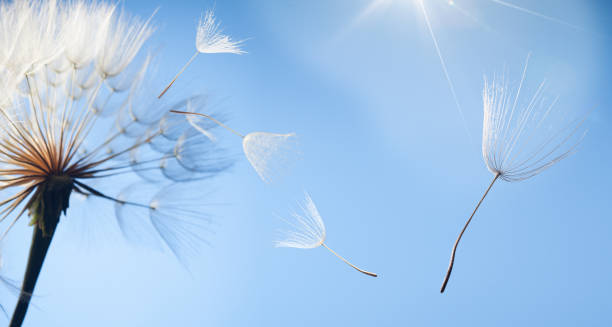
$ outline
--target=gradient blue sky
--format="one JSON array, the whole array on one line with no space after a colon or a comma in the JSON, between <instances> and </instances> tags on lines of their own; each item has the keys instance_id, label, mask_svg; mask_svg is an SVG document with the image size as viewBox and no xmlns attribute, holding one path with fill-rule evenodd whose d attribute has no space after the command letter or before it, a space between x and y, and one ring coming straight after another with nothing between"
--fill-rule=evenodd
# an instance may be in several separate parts
<instances>
[{"instance_id":1,"label":"gradient blue sky","mask_svg":"<svg viewBox=\"0 0 612 327\"><path fill-rule=\"evenodd\" d=\"M205 92L223 100L220 106L231 118L230 124L239 131L297 132L304 157L281 183L264 185L243 159L230 172L206 182L216 189L215 199L226 204L209 208L215 216L215 234L208 239L213 246L203 248L199 259L188 272L169 254L132 246L116 235L113 218L70 214L63 218L44 268L25 326L444 326L452 324L458 326L612 326L611 278L612 226L610 127L612 52L609 1L507 0L578 26L581 30L514 10L487 0L454 0L464 11L441 0L424 0L466 119L467 131L452 98L424 20L413 0L391 0L357 20L371 0L255 1L126 1L122 5L130 12L147 17L159 6L155 19L158 29L148 46L158 55L155 95L194 52L195 27L202 11L214 6L226 32L238 39L245 38L245 55L201 55L168 94L174 97ZM454 239L492 177L484 165L480 151L483 76L507 70L516 80L528 51L533 51L528 76L531 81L549 80L551 93L561 95L558 106L570 112L596 109L587 120L589 132L578 153L532 179L518 183L498 183L484 203L463 240L449 287L443 296L439 292ZM303 250L273 248L279 230L287 227L274 214L286 214L308 189L327 225L328 245L360 266L381 275L371 279L352 270L323 249ZM2 246L7 276L20 280L32 233L24 218ZM10 310L16 299L5 291L0 299ZM234 151L240 153L238 139Z\"/></svg>"}]
</instances>

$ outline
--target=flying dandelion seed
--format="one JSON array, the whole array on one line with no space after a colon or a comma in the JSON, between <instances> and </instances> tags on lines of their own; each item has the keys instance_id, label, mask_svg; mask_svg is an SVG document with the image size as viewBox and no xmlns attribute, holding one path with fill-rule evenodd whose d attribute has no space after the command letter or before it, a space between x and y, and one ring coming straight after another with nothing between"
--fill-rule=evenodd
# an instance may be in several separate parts
<instances>
[{"instance_id":1,"label":"flying dandelion seed","mask_svg":"<svg viewBox=\"0 0 612 327\"><path fill-rule=\"evenodd\" d=\"M160 94L157 98L161 98L169 89L186 69L200 53L206 53L210 54L217 53L223 53L242 54L247 53L240 48L240 47L244 41L234 41L229 36L222 34L222 30L220 28L220 23L216 22L213 11L211 10L205 12L198 25L196 36L196 52L182 68L164 90Z\"/></svg>"},{"instance_id":2,"label":"flying dandelion seed","mask_svg":"<svg viewBox=\"0 0 612 327\"><path fill-rule=\"evenodd\" d=\"M306 193L304 202L298 204L302 213L292 213L295 222L286 221L296 230L287 232L285 240L275 242L275 247L288 247L302 249L310 249L322 246L351 267L360 272L369 276L377 277L377 274L360 269L335 252L325 244L326 238L326 230L322 219L316 207L308 193Z\"/></svg>"},{"instance_id":3,"label":"flying dandelion seed","mask_svg":"<svg viewBox=\"0 0 612 327\"><path fill-rule=\"evenodd\" d=\"M199 116L204 117L212 121L226 129L232 133L242 138L243 151L248 161L263 181L269 183L284 172L297 158L298 154L295 149L297 145L295 133L281 134L262 132L254 132L244 135L230 128L218 120L209 115L201 113L190 112L174 110L169 111L188 116ZM210 131L204 130L203 132L206 136L210 135ZM189 123L194 123L191 119ZM202 128L197 129L202 131Z\"/></svg>"},{"instance_id":4,"label":"flying dandelion seed","mask_svg":"<svg viewBox=\"0 0 612 327\"><path fill-rule=\"evenodd\" d=\"M579 133L586 117L568 121L566 113L555 109L557 98L550 100L544 96L544 81L539 86L528 101L522 101L520 97L523 88L529 57L528 55L523 71L522 76L515 96L504 80L499 81L494 79L492 83L485 82L483 94L484 114L482 144L482 150L483 158L488 170L495 176L464 226L454 244L448 269L440 292L445 290L453 268L457 247L471 220L496 181L500 179L509 182L521 181L535 176L573 153L587 133Z\"/></svg>"},{"instance_id":5,"label":"flying dandelion seed","mask_svg":"<svg viewBox=\"0 0 612 327\"><path fill-rule=\"evenodd\" d=\"M455 85L449 73L445 58L440 48L437 36L433 29L428 11L425 5L425 0L413 0L419 8L425 20L426 26L432 40L439 61L450 92L470 142L474 141L470 131L461 105L455 89ZM587 31L583 28L560 19L516 5L506 1L498 0L488 0L499 5L531 15L545 20L559 24L581 31ZM373 13L372 12L383 4L389 4L399 0L372 0L369 4L352 22L348 28L351 29L365 18ZM453 0L447 0L447 4L457 9L460 13L476 22L490 32L494 30L468 11L460 6Z\"/></svg>"},{"instance_id":6,"label":"flying dandelion seed","mask_svg":"<svg viewBox=\"0 0 612 327\"><path fill-rule=\"evenodd\" d=\"M198 180L215 176L233 164L219 148L186 121L167 111L171 108L198 110L196 98L170 105L164 105L144 90L143 83L150 58L138 59L142 47L153 31L150 19L144 21L117 10L116 5L78 0L64 3L49 1L29 1L1 2L0 10L0 189L13 193L0 202L0 222L11 217L3 238L24 213L28 212L33 230L31 249L19 298L10 325L21 327L43 263L62 214L66 216L72 195L107 199L115 204L115 213L123 233L128 236L139 230L130 224L147 224L161 243L182 261L194 254L208 227L209 217L204 214L201 201L191 201L182 182ZM118 193L122 184L134 182L144 178L153 192L144 192L144 187L129 187Z\"/></svg>"}]
</instances>

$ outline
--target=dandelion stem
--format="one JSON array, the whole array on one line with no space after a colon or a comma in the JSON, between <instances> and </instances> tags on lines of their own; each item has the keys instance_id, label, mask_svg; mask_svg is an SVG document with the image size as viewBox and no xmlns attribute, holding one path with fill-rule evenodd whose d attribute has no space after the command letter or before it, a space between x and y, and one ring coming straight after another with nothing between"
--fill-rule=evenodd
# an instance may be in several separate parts
<instances>
[{"instance_id":1,"label":"dandelion stem","mask_svg":"<svg viewBox=\"0 0 612 327\"><path fill-rule=\"evenodd\" d=\"M246 137L245 136L224 124L219 121L216 119L208 115L201 113L191 112L179 111L175 110L171 110L169 111L175 113L179 114L194 115L202 116L211 120L216 123L222 127L223 127L234 134L242 138Z\"/></svg>"},{"instance_id":2,"label":"dandelion stem","mask_svg":"<svg viewBox=\"0 0 612 327\"><path fill-rule=\"evenodd\" d=\"M459 243L463 235L475 214L478 209L496 181L500 177L500 173L497 173L480 200L469 218L465 224L454 244L451 255L449 266L440 291L442 293L444 292L450 277L453 268L456 251Z\"/></svg>"},{"instance_id":3,"label":"dandelion stem","mask_svg":"<svg viewBox=\"0 0 612 327\"><path fill-rule=\"evenodd\" d=\"M372 277L377 277L377 274L363 270L357 267L351 263L341 256L339 255L325 244L323 243L320 244L323 246L333 254L347 264L356 270L362 273Z\"/></svg>"},{"instance_id":4,"label":"dandelion stem","mask_svg":"<svg viewBox=\"0 0 612 327\"><path fill-rule=\"evenodd\" d=\"M161 98L169 89L175 82L178 78L186 69L193 61L197 56L200 53L196 51L196 52L191 58L183 67L177 74L174 78L168 85L160 94L157 99L161 99Z\"/></svg>"},{"instance_id":5,"label":"dandelion stem","mask_svg":"<svg viewBox=\"0 0 612 327\"><path fill-rule=\"evenodd\" d=\"M45 258L53 237L55 226L53 226L53 230L47 235L44 235L43 230L34 225L34 231L29 256L28 262L18 302L16 306L10 323L10 327L21 327L27 312L32 294L34 289Z\"/></svg>"},{"instance_id":6,"label":"dandelion stem","mask_svg":"<svg viewBox=\"0 0 612 327\"><path fill-rule=\"evenodd\" d=\"M43 265L46 256L62 213L66 211L73 186L71 178L66 176L58 176L50 178L38 187L36 192L25 207L28 209L34 230L27 266L25 272L20 295L9 326L14 327L20 327L24 321L34 289Z\"/></svg>"}]
</instances>

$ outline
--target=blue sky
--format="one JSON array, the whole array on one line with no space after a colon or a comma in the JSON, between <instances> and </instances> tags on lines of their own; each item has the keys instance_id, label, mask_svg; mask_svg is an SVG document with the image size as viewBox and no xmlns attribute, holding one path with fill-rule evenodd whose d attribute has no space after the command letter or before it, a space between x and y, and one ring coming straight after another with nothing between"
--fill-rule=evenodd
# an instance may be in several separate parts
<instances>
[{"instance_id":1,"label":"blue sky","mask_svg":"<svg viewBox=\"0 0 612 327\"><path fill-rule=\"evenodd\" d=\"M63 218L37 287L37 293L26 326L324 326L421 326L612 325L610 311L612 230L610 193L612 156L610 130L612 30L608 21L612 8L606 1L507 0L514 4L568 22L564 24L521 12L488 0L455 0L455 7L442 0L424 0L466 121L462 123L422 15L414 1L390 1L361 16L371 0L315 1L124 1L125 10L146 18L159 6L155 19L158 28L148 47L158 55L154 96L194 52L195 27L202 11L214 7L226 33L245 41L246 55L200 55L168 94L174 97L205 93L221 99L219 108L230 116L230 126L240 131L296 132L303 157L280 183L264 185L243 159L231 171L205 183L215 190L215 200L224 204L209 208L215 219L215 232L195 263L187 271L169 254L127 244L113 230L113 217L72 213ZM463 239L446 294L439 293L454 239L491 179L480 154L483 76L506 70L516 80L529 51L532 55L527 77L535 83L547 78L550 93L560 95L559 109L580 113L596 108L586 121L589 132L577 153L527 182L495 184ZM326 222L329 246L364 269L380 273L376 280L355 272L323 249L305 250L273 248L279 230L287 227L276 215L286 215L307 189ZM2 247L8 276L20 280L32 233L23 218ZM9 309L16 299L6 292L0 299ZM241 153L238 139L233 152Z\"/></svg>"}]
</instances>

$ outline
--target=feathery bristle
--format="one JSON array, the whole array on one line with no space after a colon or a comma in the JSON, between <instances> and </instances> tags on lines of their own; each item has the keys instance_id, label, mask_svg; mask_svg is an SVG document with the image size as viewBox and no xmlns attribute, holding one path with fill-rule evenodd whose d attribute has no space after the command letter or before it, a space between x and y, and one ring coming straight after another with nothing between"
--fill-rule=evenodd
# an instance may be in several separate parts
<instances>
[{"instance_id":1,"label":"feathery bristle","mask_svg":"<svg viewBox=\"0 0 612 327\"><path fill-rule=\"evenodd\" d=\"M483 157L488 168L493 174L499 174L501 179L507 181L521 181L534 176L570 155L574 152L587 132L580 133L581 127L586 117L573 120L568 119L573 114L557 109L556 104L558 98L548 100L545 96L545 82L541 83L527 102L521 98L521 93L525 93L524 84L527 67L526 62L518 89L514 95L505 80L494 79L490 84L486 79L483 94L484 114L482 148Z\"/></svg>"},{"instance_id":2,"label":"feathery bristle","mask_svg":"<svg viewBox=\"0 0 612 327\"><path fill-rule=\"evenodd\" d=\"M240 48L243 42L244 41L233 41L228 35L222 34L222 30L220 28L220 23L216 21L213 11L210 10L205 12L200 21L197 28L196 41L196 47L199 53L225 53L242 54L247 53Z\"/></svg>"},{"instance_id":3,"label":"feathery bristle","mask_svg":"<svg viewBox=\"0 0 612 327\"><path fill-rule=\"evenodd\" d=\"M64 2L48 1L17 1L12 3L0 2L0 41L3 45L0 55L0 189L12 191L12 195L0 202L0 220L12 217L4 236L27 209L17 209L32 205L34 195L56 176L66 177L75 193L104 199L120 205L149 208L150 201L126 199L122 181L140 177L155 183L160 190L170 187L166 182L177 183L214 176L231 166L232 162L219 147L203 136L186 121L167 114L170 108L184 108L188 104L191 111L200 111L206 102L183 101L172 105L160 102L144 88L147 72L152 56L137 56L153 31L151 19L143 20L120 11L112 4L81 1ZM170 204L153 210L159 238L172 241L171 250L178 256L182 243L171 236L174 222L177 229L184 229L173 214L179 214ZM166 203L163 197L171 194L155 192L152 196L160 203ZM195 209L192 216L197 218Z\"/></svg>"},{"instance_id":4,"label":"feathery bristle","mask_svg":"<svg viewBox=\"0 0 612 327\"><path fill-rule=\"evenodd\" d=\"M295 229L287 232L284 240L275 242L276 247L289 247L305 249L320 247L324 243L326 236L326 230L322 219L314 203L308 193L306 193L304 202L298 204L301 213L294 212L290 215L294 218L294 222L288 221L286 222Z\"/></svg>"}]
</instances>

